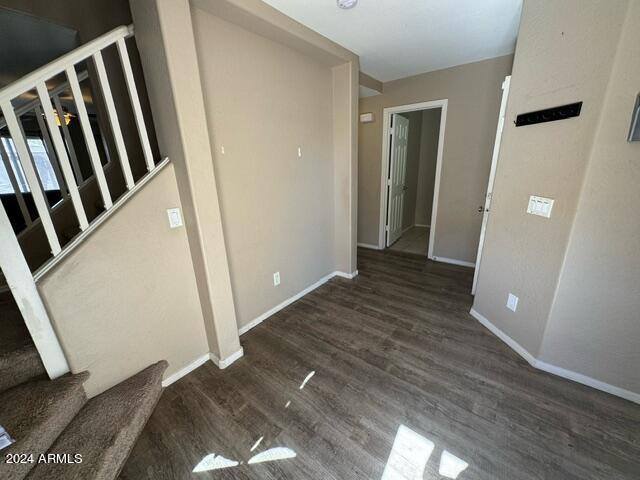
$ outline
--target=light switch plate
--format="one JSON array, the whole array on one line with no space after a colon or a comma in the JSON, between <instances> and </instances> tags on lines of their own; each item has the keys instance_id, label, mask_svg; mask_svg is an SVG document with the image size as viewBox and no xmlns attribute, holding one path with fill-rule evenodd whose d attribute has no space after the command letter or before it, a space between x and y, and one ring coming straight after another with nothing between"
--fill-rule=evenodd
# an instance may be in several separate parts
<instances>
[{"instance_id":1,"label":"light switch plate","mask_svg":"<svg viewBox=\"0 0 640 480\"><path fill-rule=\"evenodd\" d=\"M531 195L529 201L527 211L527 213L534 215L541 216L546 218L550 218L552 209L554 203L553 199Z\"/></svg>"},{"instance_id":2,"label":"light switch plate","mask_svg":"<svg viewBox=\"0 0 640 480\"><path fill-rule=\"evenodd\" d=\"M506 307L515 312L517 309L519 298L511 293L509 293Z\"/></svg>"},{"instance_id":3,"label":"light switch plate","mask_svg":"<svg viewBox=\"0 0 640 480\"><path fill-rule=\"evenodd\" d=\"M374 121L374 117L373 113L369 112L370 113L366 113L360 114L359 120L360 118L360 123L371 123Z\"/></svg>"},{"instance_id":4,"label":"light switch plate","mask_svg":"<svg viewBox=\"0 0 640 480\"><path fill-rule=\"evenodd\" d=\"M167 209L167 213L169 220L169 225L171 229L177 228L183 225L180 209L178 208L174 208L170 209Z\"/></svg>"}]
</instances>

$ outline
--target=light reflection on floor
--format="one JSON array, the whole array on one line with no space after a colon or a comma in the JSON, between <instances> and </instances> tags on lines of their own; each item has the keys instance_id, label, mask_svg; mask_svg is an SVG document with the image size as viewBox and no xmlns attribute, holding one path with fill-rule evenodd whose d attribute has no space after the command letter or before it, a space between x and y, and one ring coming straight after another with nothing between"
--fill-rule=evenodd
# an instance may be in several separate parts
<instances>
[{"instance_id":1,"label":"light reflection on floor","mask_svg":"<svg viewBox=\"0 0 640 480\"><path fill-rule=\"evenodd\" d=\"M296 453L292 450L288 448L284 447L276 447L265 451L253 456L247 463L252 464L267 462L271 461L282 460L296 457Z\"/></svg>"},{"instance_id":2,"label":"light reflection on floor","mask_svg":"<svg viewBox=\"0 0 640 480\"><path fill-rule=\"evenodd\" d=\"M207 455L194 467L193 472L196 473L233 467L240 465L244 462L228 459L222 456L212 453ZM285 447L275 447L253 455L247 462L247 464L255 464L288 459L296 457L296 452L289 448ZM315 374L315 370L309 373L304 379L299 387L299 391L303 389ZM260 445L264 438L262 435L253 445L250 449L251 453ZM285 406L287 409L291 404L291 400L288 400Z\"/></svg>"},{"instance_id":3,"label":"light reflection on floor","mask_svg":"<svg viewBox=\"0 0 640 480\"><path fill-rule=\"evenodd\" d=\"M195 473L208 471L232 467L237 466L239 463L236 461L228 459L220 455L210 454L203 458L193 470Z\"/></svg>"},{"instance_id":4,"label":"light reflection on floor","mask_svg":"<svg viewBox=\"0 0 640 480\"><path fill-rule=\"evenodd\" d=\"M381 480L422 480L429 460L436 446L432 441L404 425L400 425L396 434ZM455 480L470 465L447 450L443 450L440 457L438 472L441 476ZM297 453L288 447L274 447L253 455L246 463L250 465L295 458ZM205 456L192 471L195 473L234 467L244 463L240 461L228 459L223 456L212 453ZM303 389L315 374L315 370L308 373L300 385L299 390ZM250 453L257 449L262 443L264 436L260 436L250 449ZM291 400L287 400L285 409L291 405Z\"/></svg>"},{"instance_id":5,"label":"light reflection on floor","mask_svg":"<svg viewBox=\"0 0 640 480\"><path fill-rule=\"evenodd\" d=\"M382 480L422 480L425 469L435 447L433 442L404 425L399 426L391 451L382 476ZM456 479L467 468L469 464L446 450L442 451L439 464L439 474L447 478Z\"/></svg>"},{"instance_id":6,"label":"light reflection on floor","mask_svg":"<svg viewBox=\"0 0 640 480\"><path fill-rule=\"evenodd\" d=\"M469 464L446 450L445 449L442 453L439 466L439 473L447 478L456 479L460 473L466 469Z\"/></svg>"}]
</instances>

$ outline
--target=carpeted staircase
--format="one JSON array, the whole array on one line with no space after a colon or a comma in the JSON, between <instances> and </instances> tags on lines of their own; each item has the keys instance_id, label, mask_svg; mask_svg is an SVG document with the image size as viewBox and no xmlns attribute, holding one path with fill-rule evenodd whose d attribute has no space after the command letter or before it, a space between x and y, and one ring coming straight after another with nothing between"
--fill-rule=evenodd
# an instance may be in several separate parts
<instances>
[{"instance_id":1,"label":"carpeted staircase","mask_svg":"<svg viewBox=\"0 0 640 480\"><path fill-rule=\"evenodd\" d=\"M16 442L0 451L0 479L7 480L30 479L47 480L116 479L162 392L161 381L168 362L162 361L154 364L107 391L87 401L83 384L89 376L88 372L73 375L69 374L54 380L49 380L16 306L9 295L0 295L0 423ZM19 463L7 463L7 455L24 454L18 457Z\"/></svg>"}]
</instances>

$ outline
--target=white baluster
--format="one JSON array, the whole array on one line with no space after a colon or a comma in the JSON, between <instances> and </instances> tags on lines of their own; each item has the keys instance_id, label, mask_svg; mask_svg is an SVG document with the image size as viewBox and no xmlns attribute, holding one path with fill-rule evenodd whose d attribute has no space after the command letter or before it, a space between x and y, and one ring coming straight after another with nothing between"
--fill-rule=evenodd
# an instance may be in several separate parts
<instances>
[{"instance_id":1,"label":"white baluster","mask_svg":"<svg viewBox=\"0 0 640 480\"><path fill-rule=\"evenodd\" d=\"M133 109L134 116L139 133L145 159L148 171L152 171L155 167L153 159L147 131L132 70L124 37L117 40L117 46L120 57L127 86Z\"/></svg>"},{"instance_id":2,"label":"white baluster","mask_svg":"<svg viewBox=\"0 0 640 480\"><path fill-rule=\"evenodd\" d=\"M0 104L10 134L13 140L23 170L44 229L54 256L60 253L61 249L59 241L53 224L50 215L48 203L41 188L40 182L31 159L31 155L21 127L14 113L13 107L10 100L3 100Z\"/></svg>"},{"instance_id":3,"label":"white baluster","mask_svg":"<svg viewBox=\"0 0 640 480\"><path fill-rule=\"evenodd\" d=\"M109 209L113 204L102 165L86 108L74 66L72 66L66 69L67 76L78 112L78 115L93 168L104 204L105 209Z\"/></svg>"},{"instance_id":4,"label":"white baluster","mask_svg":"<svg viewBox=\"0 0 640 480\"><path fill-rule=\"evenodd\" d=\"M49 160L57 180L62 196L63 201L68 192L60 170L59 164L54 155L54 148L47 128L46 128L42 110L40 106L36 106L34 110L39 128L42 134L44 143Z\"/></svg>"},{"instance_id":5,"label":"white baluster","mask_svg":"<svg viewBox=\"0 0 640 480\"><path fill-rule=\"evenodd\" d=\"M102 91L108 115L121 164L127 188L130 189L134 187L135 183L133 178L129 161L116 110L106 71L101 52L96 52L93 57Z\"/></svg>"},{"instance_id":6,"label":"white baluster","mask_svg":"<svg viewBox=\"0 0 640 480\"><path fill-rule=\"evenodd\" d=\"M43 82L37 85L37 90L42 106L47 124L51 133L51 137L61 169L65 179L75 212L77 216L79 224L81 230L85 230L88 226L88 222L72 169L59 128L56 123L53 109L49 97L46 86ZM61 123L65 120L61 117Z\"/></svg>"},{"instance_id":7,"label":"white baluster","mask_svg":"<svg viewBox=\"0 0 640 480\"><path fill-rule=\"evenodd\" d=\"M72 139L64 117L64 113L59 96L56 94L52 96L54 104L61 126L64 138L71 162L78 184L82 183L84 179L82 172L79 166Z\"/></svg>"},{"instance_id":8,"label":"white baluster","mask_svg":"<svg viewBox=\"0 0 640 480\"><path fill-rule=\"evenodd\" d=\"M30 213L27 207L14 171L10 160L3 143L0 140L0 155L10 180L14 193L15 193L18 205L23 216L27 227L33 223Z\"/></svg>"}]
</instances>

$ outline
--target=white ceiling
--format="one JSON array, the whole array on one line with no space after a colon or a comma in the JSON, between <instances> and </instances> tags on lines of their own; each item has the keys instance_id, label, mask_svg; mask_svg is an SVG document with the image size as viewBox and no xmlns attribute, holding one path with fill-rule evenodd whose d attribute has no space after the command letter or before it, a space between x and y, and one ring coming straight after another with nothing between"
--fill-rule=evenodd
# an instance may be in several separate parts
<instances>
[{"instance_id":1,"label":"white ceiling","mask_svg":"<svg viewBox=\"0 0 640 480\"><path fill-rule=\"evenodd\" d=\"M522 0L360 0L352 10L343 10L337 7L336 0L262 0L270 5L303 24L359 55L362 71L383 82L431 71L513 53L518 29Z\"/></svg>"}]
</instances>

